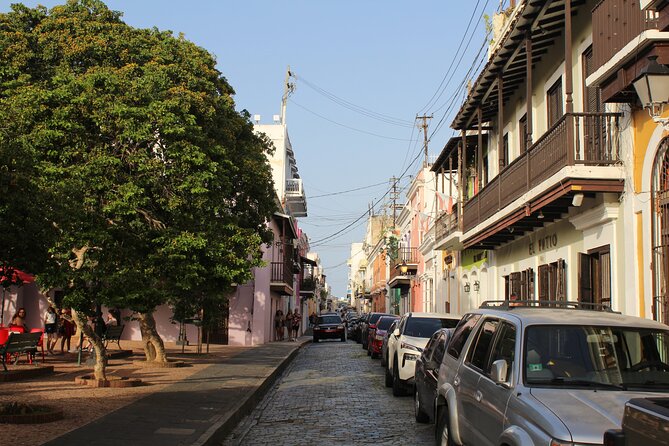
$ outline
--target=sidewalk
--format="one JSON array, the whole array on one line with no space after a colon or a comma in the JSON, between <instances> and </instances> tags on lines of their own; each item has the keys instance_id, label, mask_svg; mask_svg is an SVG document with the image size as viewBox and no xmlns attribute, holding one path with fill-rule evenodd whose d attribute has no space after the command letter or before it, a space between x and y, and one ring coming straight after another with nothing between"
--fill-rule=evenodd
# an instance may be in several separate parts
<instances>
[{"instance_id":1,"label":"sidewalk","mask_svg":"<svg viewBox=\"0 0 669 446\"><path fill-rule=\"evenodd\" d=\"M190 445L195 446L218 445L242 418L251 411L300 349L312 339L303 335L297 342L277 342L245 349L175 383L44 444L49 446L64 445L115 445Z\"/></svg>"}]
</instances>

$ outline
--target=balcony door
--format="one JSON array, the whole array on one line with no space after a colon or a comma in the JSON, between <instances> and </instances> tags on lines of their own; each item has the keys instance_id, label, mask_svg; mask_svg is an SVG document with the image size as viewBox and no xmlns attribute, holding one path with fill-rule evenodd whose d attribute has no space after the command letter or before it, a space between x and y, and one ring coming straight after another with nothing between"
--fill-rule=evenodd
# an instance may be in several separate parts
<instances>
[{"instance_id":1,"label":"balcony door","mask_svg":"<svg viewBox=\"0 0 669 446\"><path fill-rule=\"evenodd\" d=\"M653 250L652 254L653 294L653 318L664 323L669 323L669 196L669 149L669 139L665 139L661 144L655 162L651 187L652 197L652 238Z\"/></svg>"},{"instance_id":2,"label":"balcony door","mask_svg":"<svg viewBox=\"0 0 669 446\"><path fill-rule=\"evenodd\" d=\"M548 118L548 125L550 129L564 114L563 108L562 79L560 76L556 81L549 89L547 92Z\"/></svg>"},{"instance_id":3,"label":"balcony door","mask_svg":"<svg viewBox=\"0 0 669 446\"><path fill-rule=\"evenodd\" d=\"M584 151L583 155L585 160L596 160L603 159L603 151L606 134L606 122L605 117L598 115L605 111L601 96L601 91L599 87L587 87L585 81L595 70L592 47L591 45L584 52L582 56L583 66L583 79L584 99L583 108L584 112L592 115L586 115L583 123Z\"/></svg>"}]
</instances>

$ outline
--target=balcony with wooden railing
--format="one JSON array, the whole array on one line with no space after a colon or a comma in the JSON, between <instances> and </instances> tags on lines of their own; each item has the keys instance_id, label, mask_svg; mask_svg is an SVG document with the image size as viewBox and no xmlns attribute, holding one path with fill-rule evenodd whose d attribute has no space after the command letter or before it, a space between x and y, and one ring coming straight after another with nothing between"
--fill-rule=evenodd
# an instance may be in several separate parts
<instances>
[{"instance_id":1,"label":"balcony with wooden railing","mask_svg":"<svg viewBox=\"0 0 669 446\"><path fill-rule=\"evenodd\" d=\"M614 113L567 113L543 135L522 155L517 158L481 189L479 193L468 200L464 205L463 220L463 230L465 234L498 213L535 188L540 186L567 166L586 166L590 168L588 174L590 178L599 178L596 170L600 167L609 167L618 163L620 158L619 147L619 115ZM453 228L453 222L448 227Z\"/></svg>"},{"instance_id":2,"label":"balcony with wooden railing","mask_svg":"<svg viewBox=\"0 0 669 446\"><path fill-rule=\"evenodd\" d=\"M593 43L593 64L595 70L602 66L616 55L620 50L637 37L644 31L657 28L657 21L655 17L640 8L638 0L602 0L592 9Z\"/></svg>"},{"instance_id":3,"label":"balcony with wooden railing","mask_svg":"<svg viewBox=\"0 0 669 446\"><path fill-rule=\"evenodd\" d=\"M293 290L293 262L291 261L286 260L279 262L271 262L271 279L270 286L271 290L284 295L291 295Z\"/></svg>"},{"instance_id":4,"label":"balcony with wooden railing","mask_svg":"<svg viewBox=\"0 0 669 446\"><path fill-rule=\"evenodd\" d=\"M435 241L438 246L442 245L447 240L459 234L461 235L461 231L459 221L458 205L455 203L450 214L445 212L437 218L435 225Z\"/></svg>"},{"instance_id":5,"label":"balcony with wooden railing","mask_svg":"<svg viewBox=\"0 0 669 446\"><path fill-rule=\"evenodd\" d=\"M410 285L411 276L415 275L418 266L419 256L417 248L412 248L402 247L398 249L397 256L390 263L390 270L388 283L391 288L396 288ZM406 266L407 271L402 273L402 266Z\"/></svg>"}]
</instances>

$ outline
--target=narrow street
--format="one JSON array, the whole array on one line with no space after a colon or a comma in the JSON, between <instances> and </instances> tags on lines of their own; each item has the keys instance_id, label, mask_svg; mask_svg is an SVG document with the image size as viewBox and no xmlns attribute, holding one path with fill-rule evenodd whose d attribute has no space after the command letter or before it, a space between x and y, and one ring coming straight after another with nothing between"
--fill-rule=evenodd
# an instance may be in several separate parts
<instances>
[{"instance_id":1,"label":"narrow street","mask_svg":"<svg viewBox=\"0 0 669 446\"><path fill-rule=\"evenodd\" d=\"M319 444L394 445L431 444L433 440L433 424L422 425L415 422L413 414L413 401L410 396L399 398L393 397L390 389L384 387L383 371L378 360L371 360L356 342L323 341L305 347L253 412L241 422L224 442L223 446L252 445L308 445Z\"/></svg>"}]
</instances>

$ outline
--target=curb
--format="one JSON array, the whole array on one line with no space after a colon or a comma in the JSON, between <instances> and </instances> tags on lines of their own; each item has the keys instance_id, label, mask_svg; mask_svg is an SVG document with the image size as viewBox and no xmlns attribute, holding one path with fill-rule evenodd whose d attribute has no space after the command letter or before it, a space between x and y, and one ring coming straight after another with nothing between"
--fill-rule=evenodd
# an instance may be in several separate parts
<instances>
[{"instance_id":1,"label":"curb","mask_svg":"<svg viewBox=\"0 0 669 446\"><path fill-rule=\"evenodd\" d=\"M302 341L289 355L285 357L279 365L274 369L272 373L265 378L259 386L246 397L232 414L225 419L223 415L202 434L191 446L203 446L220 445L242 419L253 411L258 404L298 353L305 345L312 342L308 339Z\"/></svg>"}]
</instances>

